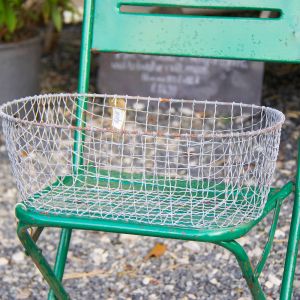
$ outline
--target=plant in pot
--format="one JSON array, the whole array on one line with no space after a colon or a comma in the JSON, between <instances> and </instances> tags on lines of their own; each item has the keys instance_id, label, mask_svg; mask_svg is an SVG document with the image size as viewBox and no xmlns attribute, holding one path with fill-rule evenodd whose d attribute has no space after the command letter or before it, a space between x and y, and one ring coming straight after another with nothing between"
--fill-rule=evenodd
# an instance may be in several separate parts
<instances>
[{"instance_id":1,"label":"plant in pot","mask_svg":"<svg viewBox=\"0 0 300 300\"><path fill-rule=\"evenodd\" d=\"M72 0L0 0L0 97L0 104L13 99L38 93L39 89L39 76L42 36L47 36L46 40L49 41L49 33L62 30L63 22L63 13L66 11L74 12L74 8ZM41 35L41 29L47 34Z\"/></svg>"}]
</instances>

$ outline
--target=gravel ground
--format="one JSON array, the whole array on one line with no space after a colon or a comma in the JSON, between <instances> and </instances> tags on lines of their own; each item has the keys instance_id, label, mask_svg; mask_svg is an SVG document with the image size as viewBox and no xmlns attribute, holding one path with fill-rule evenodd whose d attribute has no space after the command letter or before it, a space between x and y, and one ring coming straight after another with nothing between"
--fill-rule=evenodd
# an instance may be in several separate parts
<instances>
[{"instance_id":1,"label":"gravel ground","mask_svg":"<svg viewBox=\"0 0 300 300\"><path fill-rule=\"evenodd\" d=\"M74 231L72 238L64 282L73 299L226 299L250 299L249 292L234 257L225 250L210 244L169 240L154 238L96 232ZM29 258L25 256L22 248L16 236L13 208L16 202L16 190L6 155L2 136L0 135L0 293L0 299L46 299L47 285ZM274 186L280 186L295 175L296 140L300 132L300 67L292 65L267 64L263 94L263 104L272 106L283 111L288 116L283 129L281 146ZM69 28L64 32L55 52L43 58L42 92L76 91L79 45L79 33L77 28ZM270 258L261 276L261 282L268 299L278 299L292 208L292 197L282 207L280 220ZM250 257L254 263L259 259L271 222L271 215L245 237L238 240L247 249ZM40 239L39 244L46 256L53 261L59 232L54 229L47 229ZM145 257L156 243L164 243L167 249L163 256L145 259ZM300 269L298 266L295 280L294 299L300 299ZM92 69L92 91L95 85L95 69Z\"/></svg>"}]
</instances>

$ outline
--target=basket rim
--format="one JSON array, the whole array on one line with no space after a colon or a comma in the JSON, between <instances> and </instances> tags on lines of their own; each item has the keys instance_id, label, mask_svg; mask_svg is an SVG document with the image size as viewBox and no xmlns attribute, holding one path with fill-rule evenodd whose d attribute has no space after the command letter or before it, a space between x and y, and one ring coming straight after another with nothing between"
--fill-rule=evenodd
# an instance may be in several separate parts
<instances>
[{"instance_id":1,"label":"basket rim","mask_svg":"<svg viewBox=\"0 0 300 300\"><path fill-rule=\"evenodd\" d=\"M285 120L285 115L280 111L274 108L252 104L248 104L240 102L228 102L204 100L188 99L180 99L151 97L135 96L112 94L84 93L48 93L46 94L42 94L24 97L6 102L0 106L0 118L16 123L21 124L42 127L64 129L74 131L107 132L129 135L158 136L171 137L177 138L180 137L202 137L206 138L211 137L236 137L253 136L273 131L281 127ZM121 97L129 100L131 99L148 100L162 102L180 102L206 104L214 104L228 106L239 106L245 108L250 108L263 109L274 112L278 116L279 120L271 126L255 130L243 132L223 132L217 131L211 132L206 130L196 134L190 133L183 133L179 134L175 133L166 133L155 131L122 130L116 130L108 128L100 128L87 126L83 127L68 125L62 125L29 121L14 117L4 112L4 109L17 103L38 99L44 99L48 97L100 97L98 98Z\"/></svg>"}]
</instances>

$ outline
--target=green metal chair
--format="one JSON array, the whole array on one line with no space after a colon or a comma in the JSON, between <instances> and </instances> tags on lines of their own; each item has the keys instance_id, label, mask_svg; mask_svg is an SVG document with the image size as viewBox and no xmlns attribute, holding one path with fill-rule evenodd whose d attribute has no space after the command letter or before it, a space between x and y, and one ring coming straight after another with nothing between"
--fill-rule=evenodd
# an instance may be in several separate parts
<instances>
[{"instance_id":1,"label":"green metal chair","mask_svg":"<svg viewBox=\"0 0 300 300\"><path fill-rule=\"evenodd\" d=\"M300 63L300 0L248 0L242 1L210 0L86 0L84 6L84 15L78 93L88 92L91 55L92 51L140 53L166 55L266 61L276 61ZM213 243L224 247L235 255L254 299L266 299L258 280L270 252L282 202L293 192L295 196L293 214L280 300L290 299L292 294L292 286L295 270L298 247L300 218L300 168L298 163L298 175L295 183L289 182L280 189L271 189L262 215L257 219L241 225L216 229L179 228L170 226L141 224L66 215L43 214L30 210L23 203L16 205L16 215L19 221L17 233L27 253L33 260L50 286L49 299L68 299L69 297L62 284L63 275L71 236L72 229L94 230L178 239ZM278 12L278 17L265 19L251 18L211 16L155 15L143 13L127 13L120 10L121 5L152 6L252 10L262 11L266 10ZM267 215L273 211L274 218L261 260L254 270L246 253L240 244L234 240L246 234ZM61 228L61 235L54 268L49 265L36 243L44 227L54 227ZM78 172L82 164L82 149L84 141L84 131L75 131L75 140L73 161L74 173ZM85 97L78 97L76 126L81 127L85 125L84 111L86 107ZM30 227L37 227L31 237L28 231Z\"/></svg>"}]
</instances>

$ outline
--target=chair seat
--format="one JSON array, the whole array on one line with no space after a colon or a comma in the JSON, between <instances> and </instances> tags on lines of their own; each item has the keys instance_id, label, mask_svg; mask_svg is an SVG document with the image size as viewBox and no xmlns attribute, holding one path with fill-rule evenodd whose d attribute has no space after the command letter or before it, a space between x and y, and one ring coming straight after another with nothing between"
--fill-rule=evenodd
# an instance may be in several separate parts
<instances>
[{"instance_id":1,"label":"chair seat","mask_svg":"<svg viewBox=\"0 0 300 300\"><path fill-rule=\"evenodd\" d=\"M38 226L42 227L46 226L90 230L96 230L110 232L133 234L149 236L164 237L177 239L214 242L220 241L231 240L238 238L244 235L271 211L275 206L277 201L285 198L293 191L293 184L291 181L280 190L272 188L269 194L268 199L263 214L255 220L235 226L212 229L196 229L192 227L186 227L170 226L158 224L145 224L139 223L133 220L110 220L77 215L75 214L59 214L54 211L46 212L37 211L33 208L23 203L19 203L16 207L16 216L20 221L29 226Z\"/></svg>"},{"instance_id":2,"label":"chair seat","mask_svg":"<svg viewBox=\"0 0 300 300\"><path fill-rule=\"evenodd\" d=\"M265 197L265 190L260 190L251 186L242 187L225 185L223 181L219 182L212 181L182 180L167 179L163 177L151 178L144 178L142 174L133 174L115 171L99 169L88 166L81 169L81 173L76 175L68 175L56 178L52 184L38 191L24 201L27 208L34 212L45 214L116 221L120 222L167 226L170 227L202 229L216 229L234 227L240 224L247 224L261 216Z\"/></svg>"}]
</instances>

